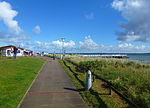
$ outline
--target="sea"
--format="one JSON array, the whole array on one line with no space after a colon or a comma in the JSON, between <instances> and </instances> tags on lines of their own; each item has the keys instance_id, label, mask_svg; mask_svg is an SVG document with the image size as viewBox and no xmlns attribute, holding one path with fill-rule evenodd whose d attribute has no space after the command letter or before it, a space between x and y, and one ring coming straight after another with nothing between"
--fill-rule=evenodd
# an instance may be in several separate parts
<instances>
[{"instance_id":1,"label":"sea","mask_svg":"<svg viewBox=\"0 0 150 108\"><path fill-rule=\"evenodd\" d=\"M150 53L79 53L77 54L86 55L110 55L119 54L126 55L129 57L124 59L127 59L125 60L138 62L150 63Z\"/></svg>"}]
</instances>

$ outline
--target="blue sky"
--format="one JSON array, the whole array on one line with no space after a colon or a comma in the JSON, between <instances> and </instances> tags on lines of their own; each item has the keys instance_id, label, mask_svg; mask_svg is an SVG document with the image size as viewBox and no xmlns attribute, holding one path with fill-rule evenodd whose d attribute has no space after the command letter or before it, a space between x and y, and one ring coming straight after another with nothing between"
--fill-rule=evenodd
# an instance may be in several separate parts
<instances>
[{"instance_id":1,"label":"blue sky","mask_svg":"<svg viewBox=\"0 0 150 108\"><path fill-rule=\"evenodd\" d=\"M133 14L128 12L131 8L136 10L133 12L137 12L137 16L143 13L142 11L138 13L139 5L141 0L80 0L4 0L6 1L1 0L0 9L5 9L11 12L12 10L18 13L15 16L12 11L12 16L8 16L6 12L0 12L0 35L1 41L0 46L10 44L19 45L22 47L37 51L53 52L54 50L59 51L61 45L60 38L63 37L65 38L65 47L68 52L148 52L147 49L150 49L149 42L149 34L147 35L141 32L137 32L138 28L133 27L133 25L129 22L134 22L135 24L134 18L128 15ZM11 22L15 21L18 23L12 27L9 25L12 25L6 21ZM18 26L20 30L18 34L14 33L14 28L17 28ZM123 24L124 21L126 24L124 28L120 27L120 24L124 25ZM6 6L8 3L12 7L10 8ZM148 4L148 0L142 0ZM20 38L17 42L14 39ZM9 20L8 20L3 16L7 16ZM144 30L148 29L143 27ZM147 19L150 18L149 15ZM128 29L132 27L132 29Z\"/></svg>"}]
</instances>

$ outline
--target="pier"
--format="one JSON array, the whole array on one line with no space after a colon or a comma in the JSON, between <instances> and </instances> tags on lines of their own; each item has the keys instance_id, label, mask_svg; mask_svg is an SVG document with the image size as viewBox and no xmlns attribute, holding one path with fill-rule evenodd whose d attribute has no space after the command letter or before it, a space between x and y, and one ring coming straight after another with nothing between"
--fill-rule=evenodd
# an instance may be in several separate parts
<instances>
[{"instance_id":1,"label":"pier","mask_svg":"<svg viewBox=\"0 0 150 108\"><path fill-rule=\"evenodd\" d=\"M94 57L107 58L128 58L128 56L126 55L114 54L116 55L81 55L78 57Z\"/></svg>"}]
</instances>

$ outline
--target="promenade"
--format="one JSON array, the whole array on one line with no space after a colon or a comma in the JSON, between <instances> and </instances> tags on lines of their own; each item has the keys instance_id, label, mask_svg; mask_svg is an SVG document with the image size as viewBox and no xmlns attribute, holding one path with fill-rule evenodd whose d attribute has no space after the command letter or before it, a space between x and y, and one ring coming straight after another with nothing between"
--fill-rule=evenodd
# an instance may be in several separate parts
<instances>
[{"instance_id":1,"label":"promenade","mask_svg":"<svg viewBox=\"0 0 150 108\"><path fill-rule=\"evenodd\" d=\"M69 78L69 77L64 71L61 67L57 60L53 60L50 58L46 58L48 59L45 65L37 77L35 81L29 90L22 102L19 108L87 108L87 106L84 102L82 98L77 91L73 90L76 89L75 87Z\"/></svg>"}]
</instances>

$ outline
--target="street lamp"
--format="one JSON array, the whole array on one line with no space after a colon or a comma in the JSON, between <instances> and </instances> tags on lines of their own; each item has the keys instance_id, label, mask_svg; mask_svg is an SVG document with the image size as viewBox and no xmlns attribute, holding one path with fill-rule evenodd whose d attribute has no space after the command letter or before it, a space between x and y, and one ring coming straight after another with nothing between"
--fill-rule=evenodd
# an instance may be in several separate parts
<instances>
[{"instance_id":1,"label":"street lamp","mask_svg":"<svg viewBox=\"0 0 150 108\"><path fill-rule=\"evenodd\" d=\"M60 58L63 59L64 57L63 58L64 52L64 39L66 38L61 38L62 46L61 50L61 54Z\"/></svg>"}]
</instances>

